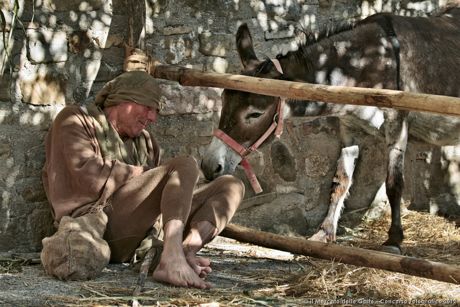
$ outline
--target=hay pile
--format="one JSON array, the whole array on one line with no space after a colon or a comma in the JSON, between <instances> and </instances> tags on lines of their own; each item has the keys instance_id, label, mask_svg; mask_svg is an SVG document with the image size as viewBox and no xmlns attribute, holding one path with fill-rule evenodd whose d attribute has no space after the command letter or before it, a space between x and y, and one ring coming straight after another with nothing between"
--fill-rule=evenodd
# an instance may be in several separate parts
<instances>
[{"instance_id":1,"label":"hay pile","mask_svg":"<svg viewBox=\"0 0 460 307\"><path fill-rule=\"evenodd\" d=\"M387 271L359 267L301 256L292 261L298 268L288 272L262 268L249 273L245 278L260 281L268 286L241 292L241 289L214 289L210 291L186 290L168 287L147 290L144 294L144 304L157 304L161 306L190 306L194 305L211 306L237 306L246 305L275 306L280 303L288 305L332 305L341 304L345 305L358 304L368 305L379 304L428 306L435 304L446 306L460 303L460 290L459 286ZM460 264L460 228L442 218L419 212L407 211L403 219L405 235L404 252L408 255L451 264ZM364 222L353 230L353 241L348 240L338 243L377 250L385 238L391 220L387 218L379 220ZM129 296L129 292L122 289L107 289L98 289L97 293L108 296L119 295ZM252 250L245 257L254 257L257 253ZM227 274L223 269L220 274Z\"/></svg>"},{"instance_id":2,"label":"hay pile","mask_svg":"<svg viewBox=\"0 0 460 307\"><path fill-rule=\"evenodd\" d=\"M238 243L230 239L218 238L223 244L213 243L203 251L203 256L212 258L214 270L209 279L216 287L206 291L165 286L151 281L147 282L142 295L137 298L143 306L282 306L339 305L343 306L358 305L455 306L460 305L460 286L412 276L375 269L359 267L301 256L296 256L251 245ZM404 254L455 265L460 264L460 229L443 218L409 210L402 219L406 238L403 245ZM63 306L131 306L133 292L137 275L124 270L121 274L116 272L102 280L97 280L72 284L80 290L79 295L53 295L45 298L48 305ZM337 239L339 244L379 250L380 244L385 240L390 221L388 216L387 219L363 222Z\"/></svg>"},{"instance_id":3,"label":"hay pile","mask_svg":"<svg viewBox=\"0 0 460 307\"><path fill-rule=\"evenodd\" d=\"M309 259L314 264L312 268L306 275L294 277L290 284L285 290L286 295L311 297L334 300L338 299L373 299L375 303L384 303L386 299L390 304L412 304L422 306L428 306L434 303L445 306L456 300L457 306L460 302L460 286L407 275L369 268L363 268L338 263ZM456 265L460 265L460 230L453 222L449 222L441 217L413 211L407 211L403 217L403 224L405 239L403 245L403 255ZM339 242L341 244L370 249L378 250L380 245L387 236L386 233L390 226L390 217L386 215L384 219L362 222L357 228L350 230L353 234L353 241L348 240Z\"/></svg>"}]
</instances>

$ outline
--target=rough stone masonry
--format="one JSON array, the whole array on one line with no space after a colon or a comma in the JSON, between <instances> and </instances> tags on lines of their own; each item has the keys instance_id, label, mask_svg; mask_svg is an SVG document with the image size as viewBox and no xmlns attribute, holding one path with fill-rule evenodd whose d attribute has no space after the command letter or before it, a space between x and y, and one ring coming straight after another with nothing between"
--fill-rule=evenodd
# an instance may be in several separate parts
<instances>
[{"instance_id":1,"label":"rough stone masonry","mask_svg":"<svg viewBox=\"0 0 460 307\"><path fill-rule=\"evenodd\" d=\"M0 100L0 252L12 251L21 252L41 250L41 239L54 231L40 177L44 159L43 139L55 114L66 104L84 104L91 100L104 83L122 72L125 43L144 49L162 63L177 64L208 71L238 73L240 63L234 46L234 35L239 24L245 21L251 27L260 57L271 56L295 48L298 29L318 30L325 26L347 20L360 19L376 12L387 11L411 15L422 15L437 9L446 2L441 0L419 1L374 1L314 0L292 1L262 0L241 1L231 0L200 1L138 0L66 0L18 1L18 8L13 0L1 0L1 9L7 21L1 26L0 45L1 63ZM288 122L281 140L262 149L252 160L266 193L257 199L248 199L234 221L245 225L250 217L253 227L276 232L305 235L314 231L327 209L330 186L340 148L336 137L338 130L336 118L306 122L294 120ZM219 115L221 89L182 87L172 82L161 81L166 94L164 114L152 130L166 149L162 158L189 153L199 159L210 139ZM442 158L441 149L414 142L408 154L406 176L408 180L405 197L416 208L428 210L430 205L442 208L460 195L458 178L446 185L445 168L454 167ZM362 159L347 206L348 210L367 208L384 177L385 160L381 141L356 131L357 137L361 137ZM458 211L458 204L449 210Z\"/></svg>"}]
</instances>

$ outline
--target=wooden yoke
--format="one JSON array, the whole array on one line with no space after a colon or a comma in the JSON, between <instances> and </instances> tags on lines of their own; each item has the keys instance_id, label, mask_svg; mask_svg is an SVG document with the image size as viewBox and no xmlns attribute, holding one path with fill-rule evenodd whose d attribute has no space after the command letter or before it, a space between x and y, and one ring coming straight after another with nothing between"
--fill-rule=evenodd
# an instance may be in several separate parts
<instances>
[{"instance_id":1,"label":"wooden yoke","mask_svg":"<svg viewBox=\"0 0 460 307\"><path fill-rule=\"evenodd\" d=\"M445 115L460 116L460 98L456 97L399 91L393 90L355 87L335 86L259 78L234 74L206 72L175 65L165 65L155 60L140 49L125 46L125 55L124 70L143 70L148 72L156 78L175 81L184 86L196 86L224 88L243 91L259 94L298 100L311 100L342 104L362 105L391 108L411 111L430 112Z\"/></svg>"}]
</instances>

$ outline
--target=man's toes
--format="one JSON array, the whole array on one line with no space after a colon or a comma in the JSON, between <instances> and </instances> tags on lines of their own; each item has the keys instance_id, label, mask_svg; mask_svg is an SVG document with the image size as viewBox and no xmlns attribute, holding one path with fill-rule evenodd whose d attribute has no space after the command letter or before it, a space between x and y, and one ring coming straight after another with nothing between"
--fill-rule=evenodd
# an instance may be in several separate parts
<instances>
[{"instance_id":1,"label":"man's toes","mask_svg":"<svg viewBox=\"0 0 460 307\"><path fill-rule=\"evenodd\" d=\"M211 261L207 258L197 257L197 262L202 266L209 266L211 265Z\"/></svg>"},{"instance_id":2,"label":"man's toes","mask_svg":"<svg viewBox=\"0 0 460 307\"><path fill-rule=\"evenodd\" d=\"M189 284L190 287L196 287L194 288L204 289L209 288L208 284L199 278L195 279L195 277Z\"/></svg>"},{"instance_id":3,"label":"man's toes","mask_svg":"<svg viewBox=\"0 0 460 307\"><path fill-rule=\"evenodd\" d=\"M199 276L200 278L204 278L213 271L212 270L210 267L204 267L203 269L202 267L200 274L199 272Z\"/></svg>"}]
</instances>

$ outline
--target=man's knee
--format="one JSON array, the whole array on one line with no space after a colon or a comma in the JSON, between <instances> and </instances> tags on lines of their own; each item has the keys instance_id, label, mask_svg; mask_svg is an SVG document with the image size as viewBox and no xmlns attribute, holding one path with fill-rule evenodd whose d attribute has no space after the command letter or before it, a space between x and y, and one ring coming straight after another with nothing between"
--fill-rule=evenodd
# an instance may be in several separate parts
<instances>
[{"instance_id":1,"label":"man's knee","mask_svg":"<svg viewBox=\"0 0 460 307\"><path fill-rule=\"evenodd\" d=\"M217 185L218 183L220 187L220 188L224 190L226 193L230 193L232 195L236 195L240 197L241 199L244 197L245 189L244 183L238 178L232 175L224 175L215 179Z\"/></svg>"},{"instance_id":2,"label":"man's knee","mask_svg":"<svg viewBox=\"0 0 460 307\"><path fill-rule=\"evenodd\" d=\"M198 177L199 175L199 169L196 159L191 156L179 156L181 157L176 157L172 159L167 162L173 169L177 171L182 172L191 176L195 176Z\"/></svg>"}]
</instances>

